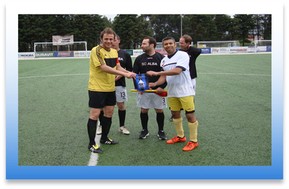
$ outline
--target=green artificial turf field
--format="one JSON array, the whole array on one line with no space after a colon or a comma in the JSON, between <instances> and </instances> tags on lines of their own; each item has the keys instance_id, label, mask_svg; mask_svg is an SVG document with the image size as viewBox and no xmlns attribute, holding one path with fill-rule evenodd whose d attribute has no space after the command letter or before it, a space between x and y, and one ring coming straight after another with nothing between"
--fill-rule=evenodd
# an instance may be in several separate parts
<instances>
[{"instance_id":1,"label":"green artificial turf field","mask_svg":"<svg viewBox=\"0 0 289 189\"><path fill-rule=\"evenodd\" d=\"M139 110L136 106L135 94L128 91L133 88L132 80L127 80L128 95L126 125L132 134L126 136L118 132L118 124L117 107L115 110L110 135L113 139L119 141L119 145L109 146L102 145L104 153L99 155L98 164L102 166L111 165L117 166L160 165L188 165L197 166L242 165L246 166L259 165L271 165L271 54L250 54L248 55L212 55L208 56L202 55L197 59L197 68L198 72L196 102L196 114L199 121L199 133L198 137L200 146L191 152L182 152L183 143L169 145L157 138L157 127L154 110L149 111L149 126L150 136L144 140L137 139L141 128ZM90 158L90 153L87 148L88 140L86 125L89 113L87 88L89 63L89 59L36 59L34 60L19 60L18 106L19 110L18 141L18 155L19 165L87 165ZM165 131L170 139L175 135L174 127L169 120L170 114L169 110L165 108ZM183 113L185 133L188 137L188 127Z\"/></svg>"}]
</instances>

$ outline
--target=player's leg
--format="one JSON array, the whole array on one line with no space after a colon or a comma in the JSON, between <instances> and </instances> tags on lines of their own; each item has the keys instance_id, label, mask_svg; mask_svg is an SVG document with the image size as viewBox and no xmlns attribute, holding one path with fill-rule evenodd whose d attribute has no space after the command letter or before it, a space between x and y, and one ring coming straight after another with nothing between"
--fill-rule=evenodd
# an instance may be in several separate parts
<instances>
[{"instance_id":1,"label":"player's leg","mask_svg":"<svg viewBox=\"0 0 289 189\"><path fill-rule=\"evenodd\" d=\"M115 92L109 92L105 93L106 96L105 101L105 105L103 109L104 114L102 120L101 125L102 123L102 133L100 141L100 143L105 144L116 144L119 142L114 141L108 137L109 132L111 127L112 121L112 117L114 109L116 102Z\"/></svg>"},{"instance_id":2,"label":"player's leg","mask_svg":"<svg viewBox=\"0 0 289 189\"><path fill-rule=\"evenodd\" d=\"M119 126L121 127L125 125L126 110L124 102L117 102L118 112L119 122Z\"/></svg>"},{"instance_id":3,"label":"player's leg","mask_svg":"<svg viewBox=\"0 0 289 189\"><path fill-rule=\"evenodd\" d=\"M168 144L173 144L179 142L185 142L186 140L186 138L184 134L183 125L182 121L181 114L180 110L182 109L181 102L180 104L179 98L173 97L169 97L168 100L168 104L171 110L171 113L173 117L173 124L174 124L177 135L171 139L166 142Z\"/></svg>"},{"instance_id":4,"label":"player's leg","mask_svg":"<svg viewBox=\"0 0 289 189\"><path fill-rule=\"evenodd\" d=\"M156 120L158 127L158 133L157 135L160 140L165 140L167 139L166 135L164 131L164 121L165 117L164 114L163 109L167 107L166 103L166 99L165 97L161 97L157 95L153 94L151 100L156 113Z\"/></svg>"},{"instance_id":5,"label":"player's leg","mask_svg":"<svg viewBox=\"0 0 289 189\"><path fill-rule=\"evenodd\" d=\"M127 135L131 134L130 133L126 126L125 125L126 114L126 110L124 102L117 102L118 109L119 125L119 131L124 134Z\"/></svg>"},{"instance_id":6,"label":"player's leg","mask_svg":"<svg viewBox=\"0 0 289 189\"><path fill-rule=\"evenodd\" d=\"M119 124L119 131L123 133L124 134L129 135L130 133L128 129L127 129L125 125L126 113L125 101L127 101L128 100L126 88L121 86L117 86L116 89L116 98L118 110Z\"/></svg>"},{"instance_id":7,"label":"player's leg","mask_svg":"<svg viewBox=\"0 0 289 189\"><path fill-rule=\"evenodd\" d=\"M145 139L148 135L149 137L148 124L148 119L149 121L148 113L149 109L143 108L141 108L140 115L141 123L142 127L142 131L140 133L139 138L141 139Z\"/></svg>"},{"instance_id":8,"label":"player's leg","mask_svg":"<svg viewBox=\"0 0 289 189\"><path fill-rule=\"evenodd\" d=\"M101 135L102 131L102 127L101 123L103 118L103 113L104 115L103 111L102 109L99 115L99 118L97 124L97 130L96 131L97 135Z\"/></svg>"},{"instance_id":9,"label":"player's leg","mask_svg":"<svg viewBox=\"0 0 289 189\"><path fill-rule=\"evenodd\" d=\"M103 103L102 97L101 93L90 91L89 92L89 105L90 109L89 118L87 124L87 130L89 138L89 142L88 149L92 152L97 153L101 153L102 151L99 147L95 142L95 138L96 132L97 123L101 109L102 109Z\"/></svg>"},{"instance_id":10,"label":"player's leg","mask_svg":"<svg viewBox=\"0 0 289 189\"><path fill-rule=\"evenodd\" d=\"M194 100L194 96L188 96L190 97L185 97L181 99L182 101L183 107L186 113L186 117L188 121L188 126L190 133L189 137L189 141L185 147L184 146L183 151L190 151L194 149L199 146L197 137L198 135L198 125L199 125L195 115L195 109Z\"/></svg>"},{"instance_id":11,"label":"player's leg","mask_svg":"<svg viewBox=\"0 0 289 189\"><path fill-rule=\"evenodd\" d=\"M197 86L196 82L196 78L192 79L191 81L193 88L193 96L195 96L196 92L196 84ZM173 115L171 115L170 120L172 123L173 121Z\"/></svg>"},{"instance_id":12,"label":"player's leg","mask_svg":"<svg viewBox=\"0 0 289 189\"><path fill-rule=\"evenodd\" d=\"M156 113L156 119L158 126L158 133L157 135L160 140L165 140L167 139L166 135L164 131L164 118L165 118L164 114L163 109L155 109Z\"/></svg>"},{"instance_id":13,"label":"player's leg","mask_svg":"<svg viewBox=\"0 0 289 189\"><path fill-rule=\"evenodd\" d=\"M152 94L153 95L155 94L144 93L142 94L138 94L137 97L137 106L140 107L140 117L142 129L139 136L139 139L145 139L148 135L149 137L148 124L148 119L149 121L148 112L150 108L152 108L150 100Z\"/></svg>"}]
</instances>

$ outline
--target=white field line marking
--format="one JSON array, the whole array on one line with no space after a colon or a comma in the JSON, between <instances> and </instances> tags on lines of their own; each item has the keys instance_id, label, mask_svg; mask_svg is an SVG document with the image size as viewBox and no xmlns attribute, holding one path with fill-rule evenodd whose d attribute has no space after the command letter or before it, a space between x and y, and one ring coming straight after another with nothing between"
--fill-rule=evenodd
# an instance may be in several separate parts
<instances>
[{"instance_id":1,"label":"white field line marking","mask_svg":"<svg viewBox=\"0 0 289 189\"><path fill-rule=\"evenodd\" d=\"M40 78L55 77L59 77L74 76L88 76L88 73L81 73L77 74L65 74L49 75L33 76L24 76L18 78L20 79L27 79Z\"/></svg>"},{"instance_id":2,"label":"white field line marking","mask_svg":"<svg viewBox=\"0 0 289 189\"><path fill-rule=\"evenodd\" d=\"M96 153L91 152L90 158L88 164L88 166L96 166L98 162L99 155L100 154ZM96 143L99 147L100 145L100 141L101 135L97 135L96 133L95 140ZM100 123L98 120L97 128L99 127L99 123Z\"/></svg>"},{"instance_id":3,"label":"white field line marking","mask_svg":"<svg viewBox=\"0 0 289 189\"><path fill-rule=\"evenodd\" d=\"M88 73L81 73L77 74L66 74L50 75L33 76L24 76L18 78L20 79L26 79L41 78L54 77L58 77L75 76L88 76ZM230 75L247 76L260 76L271 77L271 75L265 74L251 74L235 73L199 73L197 74L204 75Z\"/></svg>"},{"instance_id":4,"label":"white field line marking","mask_svg":"<svg viewBox=\"0 0 289 189\"><path fill-rule=\"evenodd\" d=\"M271 77L271 75L265 74L249 74L235 73L199 73L197 74L204 75L231 75L246 76L258 76Z\"/></svg>"}]
</instances>

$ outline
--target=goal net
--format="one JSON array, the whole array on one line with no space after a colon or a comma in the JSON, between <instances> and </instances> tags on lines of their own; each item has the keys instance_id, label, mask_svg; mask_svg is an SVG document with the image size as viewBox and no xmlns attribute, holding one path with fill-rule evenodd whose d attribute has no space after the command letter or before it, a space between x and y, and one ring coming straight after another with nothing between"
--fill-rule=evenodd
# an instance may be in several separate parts
<instances>
[{"instance_id":1,"label":"goal net","mask_svg":"<svg viewBox=\"0 0 289 189\"><path fill-rule=\"evenodd\" d=\"M54 45L56 44L52 42L35 42L34 45L34 56L35 58L46 57L86 57L88 56L87 49L87 42L85 41L76 41L69 44Z\"/></svg>"},{"instance_id":2,"label":"goal net","mask_svg":"<svg viewBox=\"0 0 289 189\"><path fill-rule=\"evenodd\" d=\"M272 41L270 40L256 40L252 42L252 44L251 49L253 46L253 51L256 52L271 52L271 47L272 43L271 45Z\"/></svg>"},{"instance_id":3,"label":"goal net","mask_svg":"<svg viewBox=\"0 0 289 189\"><path fill-rule=\"evenodd\" d=\"M198 41L197 43L197 47L200 48L205 48L220 47L239 47L240 45L239 41L235 40L233 41Z\"/></svg>"}]
</instances>

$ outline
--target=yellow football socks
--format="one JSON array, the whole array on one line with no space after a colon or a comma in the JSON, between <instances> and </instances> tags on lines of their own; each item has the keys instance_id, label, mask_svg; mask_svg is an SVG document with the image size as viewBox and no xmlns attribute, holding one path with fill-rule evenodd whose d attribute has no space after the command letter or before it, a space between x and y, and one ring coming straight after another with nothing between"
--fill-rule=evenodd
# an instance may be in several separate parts
<instances>
[{"instance_id":1,"label":"yellow football socks","mask_svg":"<svg viewBox=\"0 0 289 189\"><path fill-rule=\"evenodd\" d=\"M190 141L197 142L198 128L198 121L194 122L195 123L188 122L188 125L190 133Z\"/></svg>"},{"instance_id":2,"label":"yellow football socks","mask_svg":"<svg viewBox=\"0 0 289 189\"><path fill-rule=\"evenodd\" d=\"M177 118L179 119L173 119L173 123L174 123L177 134L177 136L182 137L180 138L184 137L184 132L182 122L182 118Z\"/></svg>"}]
</instances>

